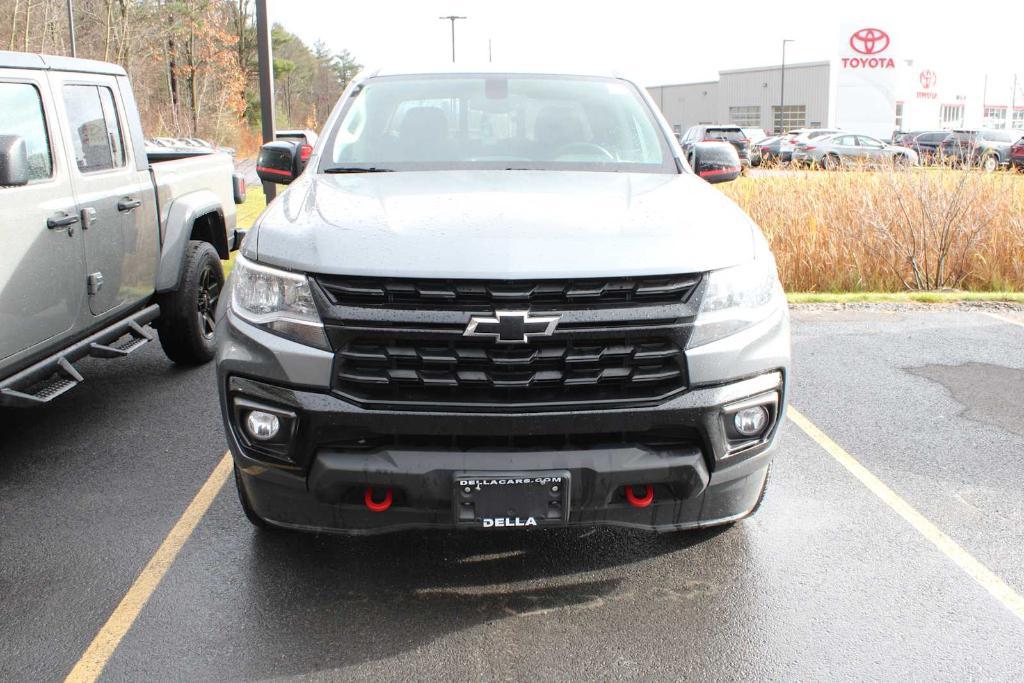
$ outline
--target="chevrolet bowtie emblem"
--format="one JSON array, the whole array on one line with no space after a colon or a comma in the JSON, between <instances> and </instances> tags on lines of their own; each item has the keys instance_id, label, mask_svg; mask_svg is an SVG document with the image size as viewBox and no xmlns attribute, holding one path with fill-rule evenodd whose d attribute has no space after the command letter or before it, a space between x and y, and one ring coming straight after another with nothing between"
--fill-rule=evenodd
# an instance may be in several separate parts
<instances>
[{"instance_id":1,"label":"chevrolet bowtie emblem","mask_svg":"<svg viewBox=\"0 0 1024 683\"><path fill-rule=\"evenodd\" d=\"M526 311L496 311L494 317L486 317L472 316L463 336L476 337L488 337L499 343L525 343L536 337L553 335L560 316L541 316L533 317Z\"/></svg>"}]
</instances>

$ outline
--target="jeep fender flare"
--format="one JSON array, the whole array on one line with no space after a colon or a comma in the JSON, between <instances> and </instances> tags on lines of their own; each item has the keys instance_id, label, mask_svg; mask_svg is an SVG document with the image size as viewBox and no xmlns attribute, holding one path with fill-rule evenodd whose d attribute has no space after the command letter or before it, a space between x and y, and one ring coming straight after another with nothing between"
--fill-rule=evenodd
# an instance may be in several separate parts
<instances>
[{"instance_id":1,"label":"jeep fender flare","mask_svg":"<svg viewBox=\"0 0 1024 683\"><path fill-rule=\"evenodd\" d=\"M225 225L224 213L221 201L213 192L206 190L198 190L174 199L168 210L163 237L156 282L156 293L176 290L179 284L186 249L196 223L201 217L211 214L217 214L221 226ZM227 257L229 247L226 232L222 229L212 236L211 242L222 259Z\"/></svg>"}]
</instances>

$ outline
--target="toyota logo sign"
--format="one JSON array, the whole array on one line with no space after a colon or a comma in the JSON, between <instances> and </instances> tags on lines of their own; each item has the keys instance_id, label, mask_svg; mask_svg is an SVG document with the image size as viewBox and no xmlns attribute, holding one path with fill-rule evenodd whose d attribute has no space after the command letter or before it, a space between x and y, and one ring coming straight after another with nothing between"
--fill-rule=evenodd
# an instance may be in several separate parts
<instances>
[{"instance_id":1,"label":"toyota logo sign","mask_svg":"<svg viewBox=\"0 0 1024 683\"><path fill-rule=\"evenodd\" d=\"M930 70L925 70L920 73L919 80L922 88L926 90L932 89L936 83L936 75L934 71Z\"/></svg>"},{"instance_id":2,"label":"toyota logo sign","mask_svg":"<svg viewBox=\"0 0 1024 683\"><path fill-rule=\"evenodd\" d=\"M865 55L873 55L878 54L887 49L890 43L890 39L888 34L880 29L874 28L863 28L853 33L850 38L849 42L850 46L855 52Z\"/></svg>"}]
</instances>

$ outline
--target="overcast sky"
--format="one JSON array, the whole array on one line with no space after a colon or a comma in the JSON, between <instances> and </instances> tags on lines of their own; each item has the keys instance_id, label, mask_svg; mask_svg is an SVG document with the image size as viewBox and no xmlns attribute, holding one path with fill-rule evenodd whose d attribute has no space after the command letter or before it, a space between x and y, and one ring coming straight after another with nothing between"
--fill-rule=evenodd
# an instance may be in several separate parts
<instances>
[{"instance_id":1,"label":"overcast sky","mask_svg":"<svg viewBox=\"0 0 1024 683\"><path fill-rule=\"evenodd\" d=\"M1024 55L1020 41L1024 12L1024 0L975 3L982 31L971 30L973 10L952 11L953 3L894 0L791 0L787 2L642 0L624 2L561 0L268 0L271 18L311 43L319 38L335 49L347 48L365 65L450 61L450 24L437 17L454 14L470 17L456 25L456 49L459 62L486 61L490 38L495 62L593 64L622 70L646 85L716 79L718 70L780 63L781 39L795 39L787 49L787 62L827 60L836 55L840 25L849 20L899 34L909 56L935 65L979 72L1024 73Z\"/></svg>"}]
</instances>

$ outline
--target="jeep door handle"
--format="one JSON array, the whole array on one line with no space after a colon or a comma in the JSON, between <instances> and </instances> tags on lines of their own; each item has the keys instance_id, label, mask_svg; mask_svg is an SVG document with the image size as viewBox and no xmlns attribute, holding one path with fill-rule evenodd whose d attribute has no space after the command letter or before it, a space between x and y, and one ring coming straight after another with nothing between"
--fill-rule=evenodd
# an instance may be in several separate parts
<instances>
[{"instance_id":1,"label":"jeep door handle","mask_svg":"<svg viewBox=\"0 0 1024 683\"><path fill-rule=\"evenodd\" d=\"M126 197L118 202L117 207L118 211L123 212L131 211L141 206L142 202L138 199L130 197Z\"/></svg>"},{"instance_id":2,"label":"jeep door handle","mask_svg":"<svg viewBox=\"0 0 1024 683\"><path fill-rule=\"evenodd\" d=\"M54 229L69 228L79 222L79 218L77 215L69 214L63 214L51 217L47 219L47 229Z\"/></svg>"}]
</instances>

